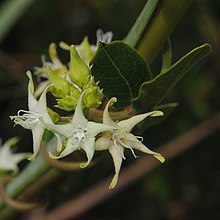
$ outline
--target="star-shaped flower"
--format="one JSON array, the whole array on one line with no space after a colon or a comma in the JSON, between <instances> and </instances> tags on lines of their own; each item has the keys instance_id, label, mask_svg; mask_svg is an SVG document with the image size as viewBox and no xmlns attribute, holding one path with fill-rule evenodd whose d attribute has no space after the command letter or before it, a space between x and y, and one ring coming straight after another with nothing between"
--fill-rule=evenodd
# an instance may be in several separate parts
<instances>
[{"instance_id":1,"label":"star-shaped flower","mask_svg":"<svg viewBox=\"0 0 220 220\"><path fill-rule=\"evenodd\" d=\"M105 132L101 137L96 140L95 149L96 151L103 150L109 150L112 157L115 169L115 174L109 187L110 189L114 188L117 183L120 170L122 162L122 159L125 159L124 152L124 148L127 148L131 150L135 158L137 157L132 149L136 149L145 153L153 155L157 159L162 163L165 161L164 157L160 154L150 150L142 143L143 137L135 136L131 133L130 133L134 126L149 116L153 117L158 116L162 116L164 112L158 111L154 111L143 114L136 115L126 120L123 120L119 122L114 122L111 118L108 111L109 106L116 102L116 98L112 98L107 104L104 111L103 118L103 124L116 127L112 132Z\"/></svg>"},{"instance_id":2,"label":"star-shaped flower","mask_svg":"<svg viewBox=\"0 0 220 220\"><path fill-rule=\"evenodd\" d=\"M29 77L28 92L28 106L29 110L28 111L24 110L19 110L16 116L10 116L11 119L14 120L14 123L22 126L23 128L28 129L32 131L33 139L33 155L29 158L27 159L32 160L33 160L37 154L39 150L44 130L46 128L45 124L49 123L51 124L53 123L48 113L47 112L47 105L46 98L47 88L45 89L38 100L34 97L34 87L31 72L27 71L27 76ZM44 123L41 122L43 121Z\"/></svg>"},{"instance_id":3,"label":"star-shaped flower","mask_svg":"<svg viewBox=\"0 0 220 220\"><path fill-rule=\"evenodd\" d=\"M87 158L87 162L80 164L82 168L87 166L89 164L93 157L94 153L94 146L96 137L99 133L111 130L113 130L115 127L109 125L105 125L100 123L93 122L86 119L83 113L82 106L82 98L84 94L85 93L82 93L79 99L75 112L71 121L72 122L67 124L61 125L53 125L50 129L55 132L62 135L66 138L67 138L67 142L66 145L61 153L57 156L52 153L50 153L50 157L57 159L62 158L72 153L77 150L83 149L86 153Z\"/></svg>"},{"instance_id":4,"label":"star-shaped flower","mask_svg":"<svg viewBox=\"0 0 220 220\"><path fill-rule=\"evenodd\" d=\"M17 153L15 154L10 148L18 142L18 138L14 137L5 142L3 146L0 146L0 172L3 173L10 171L12 171L15 173L17 173L19 169L18 167L18 163L23 160L27 158L30 154L28 153Z\"/></svg>"}]
</instances>

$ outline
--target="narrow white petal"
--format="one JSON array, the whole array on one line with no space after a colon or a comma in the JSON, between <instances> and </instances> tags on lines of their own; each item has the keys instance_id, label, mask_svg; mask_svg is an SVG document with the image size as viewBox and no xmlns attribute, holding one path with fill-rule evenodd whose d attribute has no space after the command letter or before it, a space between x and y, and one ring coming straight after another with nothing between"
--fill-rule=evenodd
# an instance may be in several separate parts
<instances>
[{"instance_id":1,"label":"narrow white petal","mask_svg":"<svg viewBox=\"0 0 220 220\"><path fill-rule=\"evenodd\" d=\"M26 73L29 78L28 89L28 107L30 111L35 112L38 105L38 101L36 99L33 94L34 92L34 86L31 72L29 71Z\"/></svg>"},{"instance_id":2,"label":"narrow white petal","mask_svg":"<svg viewBox=\"0 0 220 220\"><path fill-rule=\"evenodd\" d=\"M164 157L159 153L153 151L148 148L138 140L137 139L135 140L136 139L131 140L127 139L124 139L123 142L127 145L133 148L148 154L150 154L160 161L162 164L165 160ZM133 135L132 136L135 138Z\"/></svg>"},{"instance_id":3,"label":"narrow white petal","mask_svg":"<svg viewBox=\"0 0 220 220\"><path fill-rule=\"evenodd\" d=\"M75 151L79 149L79 145L74 145L72 144L70 139L68 139L67 144L65 148L60 154L60 155L57 156L53 154L50 152L49 155L51 158L56 159L62 158L67 156L74 152Z\"/></svg>"},{"instance_id":4,"label":"narrow white petal","mask_svg":"<svg viewBox=\"0 0 220 220\"><path fill-rule=\"evenodd\" d=\"M46 111L47 105L46 95L48 87L46 88L45 88L39 99L38 103L39 105L38 104L39 109L43 110L41 111Z\"/></svg>"},{"instance_id":5,"label":"narrow white petal","mask_svg":"<svg viewBox=\"0 0 220 220\"><path fill-rule=\"evenodd\" d=\"M110 133L106 134L103 135L95 141L95 148L94 146L95 151L99 151L106 150L110 147L110 145L112 142L111 138L112 134Z\"/></svg>"},{"instance_id":6,"label":"narrow white petal","mask_svg":"<svg viewBox=\"0 0 220 220\"><path fill-rule=\"evenodd\" d=\"M73 117L72 121L73 125L77 127L78 125L82 125L82 126L86 127L87 121L88 121L85 117L83 113L82 106L82 97L84 93L82 93L78 101Z\"/></svg>"},{"instance_id":7,"label":"narrow white petal","mask_svg":"<svg viewBox=\"0 0 220 220\"><path fill-rule=\"evenodd\" d=\"M108 131L112 131L113 129L117 129L117 127L110 126L105 124L98 123L90 121L87 124L88 133L92 136L94 136L94 137L98 134L102 132Z\"/></svg>"},{"instance_id":8,"label":"narrow white petal","mask_svg":"<svg viewBox=\"0 0 220 220\"><path fill-rule=\"evenodd\" d=\"M53 131L51 132L57 133L64 136L64 137L69 138L72 136L73 127L72 123L62 124L46 123L43 121L42 122L48 130Z\"/></svg>"},{"instance_id":9,"label":"narrow white petal","mask_svg":"<svg viewBox=\"0 0 220 220\"><path fill-rule=\"evenodd\" d=\"M57 133L54 133L54 134L57 138L57 151L60 152L61 152L62 148L62 141L60 137Z\"/></svg>"},{"instance_id":10,"label":"narrow white petal","mask_svg":"<svg viewBox=\"0 0 220 220\"><path fill-rule=\"evenodd\" d=\"M118 126L128 132L130 132L133 128L133 127L139 123L147 117L151 117L162 116L163 114L163 112L159 111L154 111L150 112L142 114L136 115L128 119L120 121L119 123L118 121Z\"/></svg>"},{"instance_id":11,"label":"narrow white petal","mask_svg":"<svg viewBox=\"0 0 220 220\"><path fill-rule=\"evenodd\" d=\"M9 139L4 143L3 147L2 145L2 150L6 148L7 151L9 150L7 148L9 148L16 144L19 140L19 138L18 137L14 137Z\"/></svg>"},{"instance_id":12,"label":"narrow white petal","mask_svg":"<svg viewBox=\"0 0 220 220\"><path fill-rule=\"evenodd\" d=\"M109 111L108 110L111 105L113 105L113 103L115 103L117 99L114 97L110 99L106 105L106 106L103 113L103 124L109 125L112 126L117 126L116 122L114 122L111 118L109 114Z\"/></svg>"},{"instance_id":13,"label":"narrow white petal","mask_svg":"<svg viewBox=\"0 0 220 220\"><path fill-rule=\"evenodd\" d=\"M91 138L87 138L85 141L84 145L82 147L86 153L87 157L87 162L85 163L81 163L80 166L82 168L86 167L87 166L88 166L92 159L94 154L94 148L95 138L93 137L89 137Z\"/></svg>"},{"instance_id":14,"label":"narrow white petal","mask_svg":"<svg viewBox=\"0 0 220 220\"><path fill-rule=\"evenodd\" d=\"M118 182L118 178L121 167L122 161L122 157L124 150L124 148L120 147L117 148L113 145L112 144L109 148L109 151L112 157L115 169L115 174L110 184L109 189L113 189L117 183Z\"/></svg>"},{"instance_id":15,"label":"narrow white petal","mask_svg":"<svg viewBox=\"0 0 220 220\"><path fill-rule=\"evenodd\" d=\"M37 109L34 111L37 111L37 113L41 114L43 118L44 121L48 123L53 123L52 120L49 115L47 111L47 104L46 95L48 87L46 88L45 89L41 95L39 100L38 103Z\"/></svg>"},{"instance_id":16,"label":"narrow white petal","mask_svg":"<svg viewBox=\"0 0 220 220\"><path fill-rule=\"evenodd\" d=\"M30 155L30 153L16 153L18 154L14 154L12 159L14 163L18 164L19 162L23 160L28 158Z\"/></svg>"},{"instance_id":17,"label":"narrow white petal","mask_svg":"<svg viewBox=\"0 0 220 220\"><path fill-rule=\"evenodd\" d=\"M28 160L34 160L39 151L41 143L44 130L44 127L40 125L38 125L32 128L33 144L33 155L28 158Z\"/></svg>"}]
</instances>

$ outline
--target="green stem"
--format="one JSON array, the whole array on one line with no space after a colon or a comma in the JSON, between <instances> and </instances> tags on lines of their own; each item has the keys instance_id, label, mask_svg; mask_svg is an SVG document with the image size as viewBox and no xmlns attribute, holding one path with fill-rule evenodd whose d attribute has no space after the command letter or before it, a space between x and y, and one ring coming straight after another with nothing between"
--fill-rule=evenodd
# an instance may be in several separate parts
<instances>
[{"instance_id":1,"label":"green stem","mask_svg":"<svg viewBox=\"0 0 220 220\"><path fill-rule=\"evenodd\" d=\"M162 0L156 9L150 20L150 21L145 30L145 32L137 47L138 51L145 57L148 63L151 63L162 47L167 40L173 30L188 8L192 2L192 0Z\"/></svg>"},{"instance_id":2,"label":"green stem","mask_svg":"<svg viewBox=\"0 0 220 220\"><path fill-rule=\"evenodd\" d=\"M18 20L25 12L29 7L35 0L5 0L5 2L1 5L0 12L0 44L4 38L10 30Z\"/></svg>"},{"instance_id":3,"label":"green stem","mask_svg":"<svg viewBox=\"0 0 220 220\"><path fill-rule=\"evenodd\" d=\"M58 180L60 180L60 176L64 173L61 173L61 172L51 168L44 174L29 186L17 197L15 198L19 201L28 201L32 202L33 198L35 197L39 198L40 195L40 201L37 202L35 201L36 204L39 203L39 205L44 205L44 201L45 190L47 186L51 184L51 182L55 182ZM3 220L14 219L18 219L15 217L19 214L16 210L9 206L5 206L3 210L1 210L0 215L0 219ZM40 192L44 192L44 193L40 193Z\"/></svg>"},{"instance_id":4,"label":"green stem","mask_svg":"<svg viewBox=\"0 0 220 220\"><path fill-rule=\"evenodd\" d=\"M145 28L149 22L152 15L155 9L158 4L159 0L148 0L140 14L137 19L135 23L129 32L125 40L125 44L126 43L132 47L135 47L139 40Z\"/></svg>"},{"instance_id":5,"label":"green stem","mask_svg":"<svg viewBox=\"0 0 220 220\"><path fill-rule=\"evenodd\" d=\"M15 179L8 184L5 190L8 196L13 197L17 195L25 189L31 184L35 181L50 168L50 166L47 161L46 161L39 155L36 159L27 166L26 167ZM52 138L47 144L49 148L53 146L54 146L54 142L55 138ZM2 200L0 200L0 210L4 205L4 204Z\"/></svg>"}]
</instances>

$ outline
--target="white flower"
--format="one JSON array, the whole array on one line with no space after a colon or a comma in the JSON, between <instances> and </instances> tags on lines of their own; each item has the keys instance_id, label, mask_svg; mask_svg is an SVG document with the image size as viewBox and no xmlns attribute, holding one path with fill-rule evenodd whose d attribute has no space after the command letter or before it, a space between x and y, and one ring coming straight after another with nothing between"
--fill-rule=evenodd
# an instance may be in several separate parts
<instances>
[{"instance_id":1,"label":"white flower","mask_svg":"<svg viewBox=\"0 0 220 220\"><path fill-rule=\"evenodd\" d=\"M11 119L14 120L15 125L17 124L22 126L23 128L28 129L32 131L33 139L33 154L29 159L29 160L33 160L37 154L39 150L44 130L46 128L45 124L49 123L51 124L53 123L48 113L47 112L47 105L46 98L47 88L45 89L38 100L34 97L34 87L31 72L27 71L27 76L29 77L28 92L28 106L29 110L28 111L24 110L19 110L16 116L10 116ZM43 121L44 123L41 122Z\"/></svg>"},{"instance_id":2,"label":"white flower","mask_svg":"<svg viewBox=\"0 0 220 220\"><path fill-rule=\"evenodd\" d=\"M158 111L153 111L148 113L142 114L137 115L125 120L118 122L114 122L111 118L108 111L109 106L113 104L116 100L116 98L112 98L107 104L104 111L103 118L103 123L107 125L113 126L118 128L111 132L105 132L101 137L96 140L95 146L95 150L99 151L100 150L109 150L112 157L115 169L115 174L111 183L109 187L110 189L114 188L117 183L120 170L122 162L122 159L125 159L124 152L124 148L127 148L131 150L135 158L137 157L132 149L136 149L145 153L153 155L156 158L162 163L165 161L164 157L160 154L150 150L143 143L142 145L143 138L138 136L134 136L134 135L130 133L134 126L149 116L153 117L158 116L162 116L164 112Z\"/></svg>"},{"instance_id":3,"label":"white flower","mask_svg":"<svg viewBox=\"0 0 220 220\"><path fill-rule=\"evenodd\" d=\"M63 135L66 139L67 137L67 141L66 145L61 153L57 156L51 153L50 152L50 157L57 159L62 158L72 153L77 150L83 149L86 153L87 158L87 162L80 164L82 168L87 166L89 164L93 157L94 153L94 146L96 137L99 133L111 130L113 130L115 127L99 123L91 122L93 121L88 121L85 117L82 110L82 98L84 93L82 93L80 97L74 114L71 123L66 124L62 125L54 125L50 127L51 130L56 132L57 133ZM59 148L58 151L60 151Z\"/></svg>"},{"instance_id":4,"label":"white flower","mask_svg":"<svg viewBox=\"0 0 220 220\"><path fill-rule=\"evenodd\" d=\"M15 173L17 173L19 169L17 164L21 161L27 158L30 154L28 153L16 153L16 154L12 152L11 147L17 143L18 139L19 138L14 137L5 142L3 146L0 146L0 172L4 172L3 173L8 171L12 171Z\"/></svg>"},{"instance_id":5,"label":"white flower","mask_svg":"<svg viewBox=\"0 0 220 220\"><path fill-rule=\"evenodd\" d=\"M88 40L88 39L87 35L80 44L75 46L78 53L82 60L89 66L89 62L91 61L95 54L98 48L99 42L107 43L111 42L113 37L113 33L110 31L104 33L102 29L98 29L96 32L97 39L96 44L97 45L91 45ZM60 42L60 47L65 50L70 50L70 46L64 42Z\"/></svg>"}]
</instances>

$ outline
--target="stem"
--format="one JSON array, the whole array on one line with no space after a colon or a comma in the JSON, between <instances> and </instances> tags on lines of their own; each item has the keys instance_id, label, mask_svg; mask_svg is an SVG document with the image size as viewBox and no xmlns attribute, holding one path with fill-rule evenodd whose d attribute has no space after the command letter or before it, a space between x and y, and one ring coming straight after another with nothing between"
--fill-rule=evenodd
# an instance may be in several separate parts
<instances>
[{"instance_id":1,"label":"stem","mask_svg":"<svg viewBox=\"0 0 220 220\"><path fill-rule=\"evenodd\" d=\"M21 192L38 178L49 169L50 166L49 165L41 156L39 156L34 160L36 161L31 162L13 181L8 184L5 190L8 196L13 197L20 193ZM54 138L49 142L48 143L48 147L52 145L54 145ZM4 206L3 202L4 201L0 200L0 209Z\"/></svg>"},{"instance_id":2,"label":"stem","mask_svg":"<svg viewBox=\"0 0 220 220\"><path fill-rule=\"evenodd\" d=\"M32 201L35 197L40 198L40 201L37 202L38 204L43 206L45 202L45 194L47 197L47 194L45 190L47 186L51 184L51 182L57 182L58 180L60 181L63 174L63 173L60 172L54 169L50 169L44 174L36 180L38 181L36 181L26 188L16 199L20 201ZM18 215L17 210L16 210L9 206L7 206L1 211L0 215L0 219L3 220L13 219L17 219L16 216Z\"/></svg>"},{"instance_id":3,"label":"stem","mask_svg":"<svg viewBox=\"0 0 220 220\"><path fill-rule=\"evenodd\" d=\"M25 12L28 8L35 0L5 0L0 9L0 44L4 38L10 30L18 20Z\"/></svg>"},{"instance_id":4,"label":"stem","mask_svg":"<svg viewBox=\"0 0 220 220\"><path fill-rule=\"evenodd\" d=\"M155 9L158 4L159 0L148 0L140 14L137 19L135 23L129 32L125 40L125 44L126 43L132 47L135 47L139 40L144 30L149 22L152 15Z\"/></svg>"},{"instance_id":5,"label":"stem","mask_svg":"<svg viewBox=\"0 0 220 220\"><path fill-rule=\"evenodd\" d=\"M151 63L162 47L167 40L173 30L188 8L192 2L192 0L162 0L156 9L154 14L153 14L147 27L146 28L144 35L140 41L137 48L140 53L145 57L148 63Z\"/></svg>"}]
</instances>

